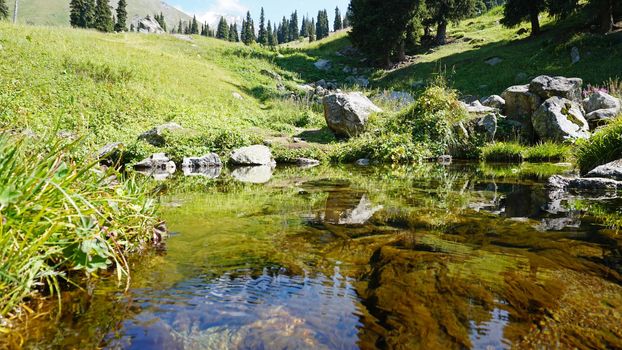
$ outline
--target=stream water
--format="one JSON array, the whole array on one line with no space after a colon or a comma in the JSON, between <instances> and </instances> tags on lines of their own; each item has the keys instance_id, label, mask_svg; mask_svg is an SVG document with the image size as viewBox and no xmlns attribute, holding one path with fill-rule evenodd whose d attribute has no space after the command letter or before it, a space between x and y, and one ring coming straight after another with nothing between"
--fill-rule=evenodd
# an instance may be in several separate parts
<instances>
[{"instance_id":1,"label":"stream water","mask_svg":"<svg viewBox=\"0 0 622 350\"><path fill-rule=\"evenodd\" d=\"M29 322L24 333L27 348L180 349L412 349L601 348L622 348L622 238L604 222L617 215L622 203L616 199L587 200L548 192L543 183L550 174L568 172L567 167L551 165L491 166L460 164L447 167L437 165L391 168L318 167L310 169L278 168L266 184L244 184L224 172L217 181L202 177L176 178L162 183L159 197L171 234L164 249L146 254L134 262L131 288L125 293L114 279L96 282L88 291L67 292L61 319Z\"/></svg>"}]
</instances>

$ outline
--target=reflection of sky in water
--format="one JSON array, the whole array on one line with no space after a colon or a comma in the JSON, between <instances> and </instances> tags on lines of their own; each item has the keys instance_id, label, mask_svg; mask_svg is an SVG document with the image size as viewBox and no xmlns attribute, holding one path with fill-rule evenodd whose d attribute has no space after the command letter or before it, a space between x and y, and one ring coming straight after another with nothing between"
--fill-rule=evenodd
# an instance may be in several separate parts
<instances>
[{"instance_id":1,"label":"reflection of sky in water","mask_svg":"<svg viewBox=\"0 0 622 350\"><path fill-rule=\"evenodd\" d=\"M477 325L474 321L470 321L471 331L470 339L472 344L472 349L498 350L511 348L511 344L504 338L504 330L509 321L509 314L507 311L496 308L491 311L491 320Z\"/></svg>"},{"instance_id":2,"label":"reflection of sky in water","mask_svg":"<svg viewBox=\"0 0 622 350\"><path fill-rule=\"evenodd\" d=\"M228 274L212 280L194 279L188 280L168 290L134 290L134 303L138 303L142 310L134 319L125 321L118 335L109 335L108 348L146 349L357 349L357 334L360 327L357 296L348 280L339 275L339 271L335 269L335 277L330 279L323 276L311 277L290 277L274 272L264 270L263 274L256 278L245 275L234 277Z\"/></svg>"}]
</instances>

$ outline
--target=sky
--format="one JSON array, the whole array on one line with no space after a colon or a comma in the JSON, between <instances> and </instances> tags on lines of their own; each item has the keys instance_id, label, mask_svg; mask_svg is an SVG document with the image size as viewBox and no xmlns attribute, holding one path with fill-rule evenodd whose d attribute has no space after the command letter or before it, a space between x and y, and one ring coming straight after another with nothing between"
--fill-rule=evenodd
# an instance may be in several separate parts
<instances>
[{"instance_id":1,"label":"sky","mask_svg":"<svg viewBox=\"0 0 622 350\"><path fill-rule=\"evenodd\" d=\"M335 7L339 7L343 15L346 11L350 0L290 0L286 1L270 0L167 0L166 2L175 7L190 15L196 15L201 22L206 22L213 25L217 23L221 16L225 16L229 21L234 18L240 20L249 10L254 19L257 27L259 20L261 7L264 7L266 15L266 20L280 22L283 16L289 17L293 11L298 10L299 24L302 19L302 16L307 14L312 17L316 17L318 11L324 9L328 10L331 28L334 17L334 13Z\"/></svg>"}]
</instances>

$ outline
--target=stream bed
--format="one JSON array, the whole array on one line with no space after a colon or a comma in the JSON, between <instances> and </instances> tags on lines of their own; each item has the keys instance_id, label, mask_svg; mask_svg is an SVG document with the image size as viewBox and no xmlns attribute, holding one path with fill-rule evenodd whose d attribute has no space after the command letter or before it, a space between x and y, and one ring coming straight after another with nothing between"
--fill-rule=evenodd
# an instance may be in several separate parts
<instances>
[{"instance_id":1,"label":"stream bed","mask_svg":"<svg viewBox=\"0 0 622 350\"><path fill-rule=\"evenodd\" d=\"M26 348L179 349L487 349L532 348L622 348L622 241L611 221L618 217L622 202L615 198L584 199L552 193L544 186L549 175L571 171L563 166L547 164L500 165L456 164L448 167L432 164L409 167L353 167L277 168L266 184L244 184L223 173L218 179L176 177L161 183L158 198L163 208L161 213L172 233L163 249L150 252L133 261L132 285L126 293L115 278L99 281L85 291L65 293L61 317L30 320L23 333Z\"/></svg>"}]
</instances>

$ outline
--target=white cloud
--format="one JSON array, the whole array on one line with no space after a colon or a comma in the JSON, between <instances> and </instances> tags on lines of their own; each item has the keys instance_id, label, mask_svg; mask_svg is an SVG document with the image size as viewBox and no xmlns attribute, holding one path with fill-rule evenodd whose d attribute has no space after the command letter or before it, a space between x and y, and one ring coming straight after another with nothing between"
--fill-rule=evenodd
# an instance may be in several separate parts
<instances>
[{"instance_id":1,"label":"white cloud","mask_svg":"<svg viewBox=\"0 0 622 350\"><path fill-rule=\"evenodd\" d=\"M216 2L204 13L197 15L198 21L205 22L213 26L217 24L221 17L225 17L229 23L234 22L240 22L248 8L239 2L241 0L216 0Z\"/></svg>"}]
</instances>

